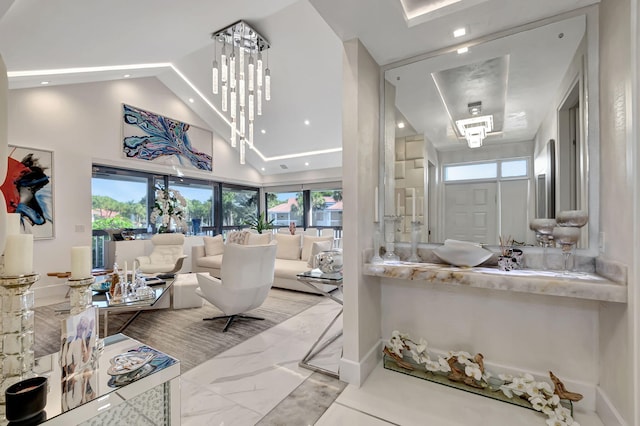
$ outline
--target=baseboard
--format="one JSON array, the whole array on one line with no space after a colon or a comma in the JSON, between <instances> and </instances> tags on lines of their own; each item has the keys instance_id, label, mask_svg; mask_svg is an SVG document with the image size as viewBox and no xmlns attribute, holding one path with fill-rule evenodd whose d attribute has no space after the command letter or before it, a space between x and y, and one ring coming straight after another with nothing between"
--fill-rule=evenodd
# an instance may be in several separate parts
<instances>
[{"instance_id":1,"label":"baseboard","mask_svg":"<svg viewBox=\"0 0 640 426\"><path fill-rule=\"evenodd\" d=\"M596 411L603 423L608 426L627 426L628 424L624 420L604 391L598 386L596 389Z\"/></svg>"},{"instance_id":2,"label":"baseboard","mask_svg":"<svg viewBox=\"0 0 640 426\"><path fill-rule=\"evenodd\" d=\"M380 340L374 344L363 358L358 362L357 362L343 358L340 361L340 380L359 387L363 384L366 379L380 361L382 357L382 341Z\"/></svg>"}]
</instances>

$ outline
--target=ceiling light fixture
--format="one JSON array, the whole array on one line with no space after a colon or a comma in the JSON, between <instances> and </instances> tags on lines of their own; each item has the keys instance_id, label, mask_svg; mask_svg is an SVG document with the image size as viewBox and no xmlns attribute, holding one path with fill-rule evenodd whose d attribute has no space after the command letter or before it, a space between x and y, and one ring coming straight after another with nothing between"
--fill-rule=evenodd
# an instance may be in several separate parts
<instances>
[{"instance_id":1,"label":"ceiling light fixture","mask_svg":"<svg viewBox=\"0 0 640 426\"><path fill-rule=\"evenodd\" d=\"M130 76L130 74L125 74L124 73L123 78L129 78Z\"/></svg>"},{"instance_id":2,"label":"ceiling light fixture","mask_svg":"<svg viewBox=\"0 0 640 426\"><path fill-rule=\"evenodd\" d=\"M468 110L470 114L474 116L479 115L480 115L482 108L482 102L480 101L476 101L478 102L474 102L468 103Z\"/></svg>"},{"instance_id":3,"label":"ceiling light fixture","mask_svg":"<svg viewBox=\"0 0 640 426\"><path fill-rule=\"evenodd\" d=\"M397 127L401 129L405 128L405 123L403 122L398 122L397 125Z\"/></svg>"},{"instance_id":4,"label":"ceiling light fixture","mask_svg":"<svg viewBox=\"0 0 640 426\"><path fill-rule=\"evenodd\" d=\"M308 126L309 124L310 126L310 121L308 120L306 120L305 119L304 124Z\"/></svg>"},{"instance_id":5,"label":"ceiling light fixture","mask_svg":"<svg viewBox=\"0 0 640 426\"><path fill-rule=\"evenodd\" d=\"M493 128L493 119L492 115L486 115L484 116L478 116L460 120L456 120L456 126L459 132L467 141L469 148L478 148L482 146L483 141L492 130Z\"/></svg>"},{"instance_id":6,"label":"ceiling light fixture","mask_svg":"<svg viewBox=\"0 0 640 426\"><path fill-rule=\"evenodd\" d=\"M459 54L463 54L468 52L468 47L465 47L457 49L457 53Z\"/></svg>"},{"instance_id":7,"label":"ceiling light fixture","mask_svg":"<svg viewBox=\"0 0 640 426\"><path fill-rule=\"evenodd\" d=\"M456 38L466 35L466 28L462 27L463 28L459 28L453 31L453 36Z\"/></svg>"},{"instance_id":8,"label":"ceiling light fixture","mask_svg":"<svg viewBox=\"0 0 640 426\"><path fill-rule=\"evenodd\" d=\"M189 98L188 100L190 103L194 103L194 99L193 98Z\"/></svg>"},{"instance_id":9,"label":"ceiling light fixture","mask_svg":"<svg viewBox=\"0 0 640 426\"><path fill-rule=\"evenodd\" d=\"M245 142L253 149L253 131L255 114L262 115L262 102L271 100L270 73L267 56L266 66L263 66L262 52L270 48L268 41L244 21L239 21L212 34L214 42L214 56L212 68L212 90L214 94L220 94L222 111L229 114L231 122L231 146L236 147L238 136L240 140L240 164L245 164ZM218 57L218 43L223 44Z\"/></svg>"},{"instance_id":10,"label":"ceiling light fixture","mask_svg":"<svg viewBox=\"0 0 640 426\"><path fill-rule=\"evenodd\" d=\"M39 84L44 85L48 85L49 83L49 81L41 81L41 83Z\"/></svg>"},{"instance_id":11,"label":"ceiling light fixture","mask_svg":"<svg viewBox=\"0 0 640 426\"><path fill-rule=\"evenodd\" d=\"M264 129L262 129L261 132L262 134L266 134L266 130Z\"/></svg>"},{"instance_id":12,"label":"ceiling light fixture","mask_svg":"<svg viewBox=\"0 0 640 426\"><path fill-rule=\"evenodd\" d=\"M305 166L309 166L309 162L305 162Z\"/></svg>"}]
</instances>

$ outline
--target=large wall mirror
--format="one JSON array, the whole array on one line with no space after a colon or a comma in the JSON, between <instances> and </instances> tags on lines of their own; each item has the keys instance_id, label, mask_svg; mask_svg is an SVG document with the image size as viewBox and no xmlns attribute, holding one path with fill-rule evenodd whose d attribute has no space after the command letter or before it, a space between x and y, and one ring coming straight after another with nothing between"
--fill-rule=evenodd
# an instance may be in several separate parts
<instances>
[{"instance_id":1,"label":"large wall mirror","mask_svg":"<svg viewBox=\"0 0 640 426\"><path fill-rule=\"evenodd\" d=\"M597 77L597 6L564 14L438 52L423 55L385 66L382 71L383 159L385 166L385 216L398 215L396 241L411 241L411 221L422 222L421 242L440 243L449 238L498 245L500 235L531 246L535 244L535 234L529 230L529 221L536 217L553 217L560 210L583 209L590 214L589 226L584 227L579 247L592 248L598 220L597 203L598 108Z\"/></svg>"}]
</instances>

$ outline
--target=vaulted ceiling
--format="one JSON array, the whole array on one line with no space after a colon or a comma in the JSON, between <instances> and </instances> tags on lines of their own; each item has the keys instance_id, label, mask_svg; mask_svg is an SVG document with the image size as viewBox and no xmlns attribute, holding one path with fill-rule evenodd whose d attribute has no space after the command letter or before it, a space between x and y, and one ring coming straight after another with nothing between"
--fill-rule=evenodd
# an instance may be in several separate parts
<instances>
[{"instance_id":1,"label":"vaulted ceiling","mask_svg":"<svg viewBox=\"0 0 640 426\"><path fill-rule=\"evenodd\" d=\"M256 119L255 151L247 154L247 162L264 174L271 174L341 166L342 126L342 41L358 37L380 65L418 54L457 44L510 27L597 2L593 0L470 0L449 1L417 0L238 0L231 2L204 0L111 0L107 2L96 0L0 0L0 50L10 74L10 88L38 87L44 78L54 85L121 79L126 72L130 78L156 76L183 100L194 99L190 107L224 138L229 140L229 128L210 108L217 102L211 93L210 70L213 53L211 33L241 19L247 21L270 41L269 64L272 71L272 99L264 108L264 114ZM465 26L468 35L454 40L450 33L456 28ZM66 69L83 68L66 74L44 71L39 74L33 71ZM14 76L19 71L31 71L28 76ZM125 71L124 65L137 65ZM108 67L100 71L96 67Z\"/></svg>"}]
</instances>

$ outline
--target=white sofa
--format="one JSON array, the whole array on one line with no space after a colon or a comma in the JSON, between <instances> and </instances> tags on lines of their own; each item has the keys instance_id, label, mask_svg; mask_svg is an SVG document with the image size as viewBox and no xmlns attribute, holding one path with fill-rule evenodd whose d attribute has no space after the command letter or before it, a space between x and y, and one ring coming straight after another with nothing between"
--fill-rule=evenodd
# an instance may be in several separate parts
<instances>
[{"instance_id":1,"label":"white sofa","mask_svg":"<svg viewBox=\"0 0 640 426\"><path fill-rule=\"evenodd\" d=\"M306 285L297 281L296 275L311 269L308 265L309 258L317 252L331 248L333 237L318 237L302 235L270 234L255 234L244 231L230 234L226 241L236 243L252 245L269 243L274 238L278 244L276 256L274 274L274 287L313 293L318 293ZM220 271L225 243L222 238L222 234L215 237L203 237L204 245L192 247L192 266L193 272L208 272L213 276L220 277ZM332 285L318 284L326 292L336 288Z\"/></svg>"}]
</instances>

